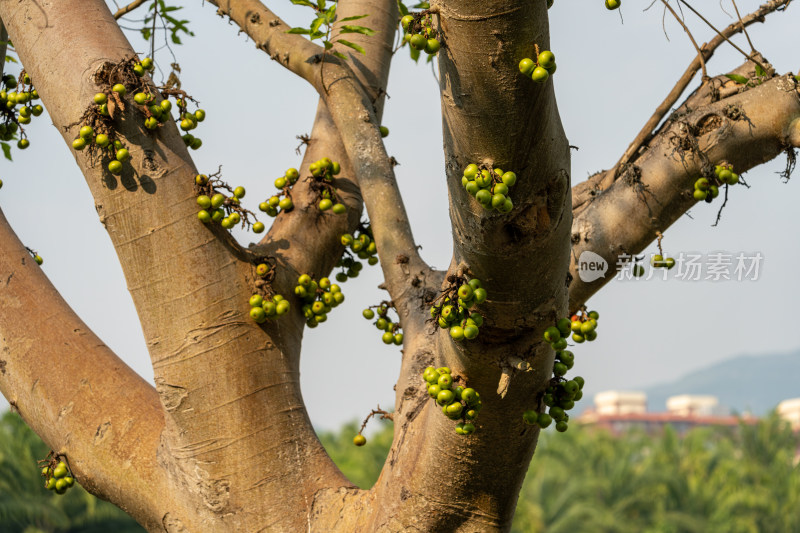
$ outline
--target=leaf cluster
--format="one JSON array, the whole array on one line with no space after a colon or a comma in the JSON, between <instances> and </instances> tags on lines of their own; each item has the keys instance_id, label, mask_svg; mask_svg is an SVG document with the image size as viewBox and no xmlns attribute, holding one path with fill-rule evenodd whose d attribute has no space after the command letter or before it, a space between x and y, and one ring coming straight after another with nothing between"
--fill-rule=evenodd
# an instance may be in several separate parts
<instances>
[{"instance_id":1,"label":"leaf cluster","mask_svg":"<svg viewBox=\"0 0 800 533\"><path fill-rule=\"evenodd\" d=\"M293 27L286 33L308 35L311 41L321 39L326 51L330 50L337 42L365 55L365 49L357 44L344 39L338 38L331 41L330 36L335 23L351 22L367 17L367 15L358 15L338 19L336 12L337 4L334 0L330 4L325 0L317 0L315 4L308 0L291 0L292 4L305 6L310 8L314 11L315 17L311 22L308 28L300 27ZM376 34L375 30L359 25L341 24L337 26L338 34L356 33L370 36ZM336 51L332 51L335 56L347 60L346 56Z\"/></svg>"},{"instance_id":2,"label":"leaf cluster","mask_svg":"<svg viewBox=\"0 0 800 533\"><path fill-rule=\"evenodd\" d=\"M180 20L169 14L184 8L177 6L168 6L164 0L154 0L153 4L148 9L149 13L144 20L144 25L140 31L145 40L149 40L152 36L152 29L151 25L156 16L160 16L164 23L166 29L170 34L170 38L173 43L178 45L182 44L179 33L183 33L189 36L194 36L193 32L189 30L188 26L189 20Z\"/></svg>"}]
</instances>

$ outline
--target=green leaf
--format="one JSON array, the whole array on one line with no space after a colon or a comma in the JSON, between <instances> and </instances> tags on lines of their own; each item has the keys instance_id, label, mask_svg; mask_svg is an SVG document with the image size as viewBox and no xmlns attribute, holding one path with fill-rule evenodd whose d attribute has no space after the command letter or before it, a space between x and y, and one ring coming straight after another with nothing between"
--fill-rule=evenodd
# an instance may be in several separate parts
<instances>
[{"instance_id":1,"label":"green leaf","mask_svg":"<svg viewBox=\"0 0 800 533\"><path fill-rule=\"evenodd\" d=\"M337 51L333 51L332 54L341 59L345 60L349 59L345 55Z\"/></svg>"},{"instance_id":2,"label":"green leaf","mask_svg":"<svg viewBox=\"0 0 800 533\"><path fill-rule=\"evenodd\" d=\"M800 73L799 75L795 75L794 77L796 81L800 82Z\"/></svg>"},{"instance_id":3,"label":"green leaf","mask_svg":"<svg viewBox=\"0 0 800 533\"><path fill-rule=\"evenodd\" d=\"M417 63L420 56L420 50L417 49L413 47L409 46L410 54L411 59L413 59Z\"/></svg>"},{"instance_id":4,"label":"green leaf","mask_svg":"<svg viewBox=\"0 0 800 533\"><path fill-rule=\"evenodd\" d=\"M409 14L408 8L405 5L401 0L398 0L398 6L402 17Z\"/></svg>"},{"instance_id":5,"label":"green leaf","mask_svg":"<svg viewBox=\"0 0 800 533\"><path fill-rule=\"evenodd\" d=\"M767 74L766 73L762 67L758 64L756 64L755 67L755 72L757 76L764 76Z\"/></svg>"},{"instance_id":6,"label":"green leaf","mask_svg":"<svg viewBox=\"0 0 800 533\"><path fill-rule=\"evenodd\" d=\"M343 22L356 20L368 17L368 15L364 14L366 15L362 15L347 17L342 19L338 22Z\"/></svg>"},{"instance_id":7,"label":"green leaf","mask_svg":"<svg viewBox=\"0 0 800 533\"><path fill-rule=\"evenodd\" d=\"M325 23L329 25L335 21L336 17L336 12L337 4L333 4L330 8L325 11L324 14Z\"/></svg>"},{"instance_id":8,"label":"green leaf","mask_svg":"<svg viewBox=\"0 0 800 533\"><path fill-rule=\"evenodd\" d=\"M330 41L326 40L324 40L323 43L326 50L330 50L333 46L333 45Z\"/></svg>"},{"instance_id":9,"label":"green leaf","mask_svg":"<svg viewBox=\"0 0 800 533\"><path fill-rule=\"evenodd\" d=\"M285 33L292 34L310 34L310 30L305 28L295 27L296 28L292 28Z\"/></svg>"},{"instance_id":10,"label":"green leaf","mask_svg":"<svg viewBox=\"0 0 800 533\"><path fill-rule=\"evenodd\" d=\"M312 21L310 28L310 30L312 34L317 33L321 25L325 22L324 18L320 17L318 17Z\"/></svg>"},{"instance_id":11,"label":"green leaf","mask_svg":"<svg viewBox=\"0 0 800 533\"><path fill-rule=\"evenodd\" d=\"M0 146L6 159L10 161L12 160L11 153L11 147L8 143L4 142L0 142Z\"/></svg>"},{"instance_id":12,"label":"green leaf","mask_svg":"<svg viewBox=\"0 0 800 533\"><path fill-rule=\"evenodd\" d=\"M144 40L149 40L151 35L151 31L150 28L146 27L145 27L141 29L141 32Z\"/></svg>"},{"instance_id":13,"label":"green leaf","mask_svg":"<svg viewBox=\"0 0 800 533\"><path fill-rule=\"evenodd\" d=\"M362 26L350 25L344 25L339 28L340 33L357 33L370 36L378 32L377 31Z\"/></svg>"},{"instance_id":14,"label":"green leaf","mask_svg":"<svg viewBox=\"0 0 800 533\"><path fill-rule=\"evenodd\" d=\"M343 39L338 39L336 42L340 43L345 46L349 47L363 54L367 53L363 50L365 49L360 46L354 43L347 41Z\"/></svg>"},{"instance_id":15,"label":"green leaf","mask_svg":"<svg viewBox=\"0 0 800 533\"><path fill-rule=\"evenodd\" d=\"M310 7L315 8L315 5L308 0L291 0L291 3L295 5L301 5Z\"/></svg>"},{"instance_id":16,"label":"green leaf","mask_svg":"<svg viewBox=\"0 0 800 533\"><path fill-rule=\"evenodd\" d=\"M8 62L14 63L18 63L17 59L11 56L6 55L5 61Z\"/></svg>"},{"instance_id":17,"label":"green leaf","mask_svg":"<svg viewBox=\"0 0 800 533\"><path fill-rule=\"evenodd\" d=\"M317 0L317 6L320 11L321 11L325 10L326 6L326 0Z\"/></svg>"},{"instance_id":18,"label":"green leaf","mask_svg":"<svg viewBox=\"0 0 800 533\"><path fill-rule=\"evenodd\" d=\"M310 34L310 38L312 41L321 38L326 37L326 33L318 31Z\"/></svg>"},{"instance_id":19,"label":"green leaf","mask_svg":"<svg viewBox=\"0 0 800 533\"><path fill-rule=\"evenodd\" d=\"M745 77L737 74L726 74L725 76L739 84L745 84L748 82L748 78Z\"/></svg>"}]
</instances>

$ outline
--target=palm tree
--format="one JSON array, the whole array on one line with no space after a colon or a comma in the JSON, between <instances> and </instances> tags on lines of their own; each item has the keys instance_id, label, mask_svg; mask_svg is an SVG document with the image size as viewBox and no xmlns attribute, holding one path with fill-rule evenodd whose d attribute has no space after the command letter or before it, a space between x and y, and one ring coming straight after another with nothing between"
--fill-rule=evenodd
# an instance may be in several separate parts
<instances>
[{"instance_id":1,"label":"palm tree","mask_svg":"<svg viewBox=\"0 0 800 533\"><path fill-rule=\"evenodd\" d=\"M752 427L744 425L739 429L697 428L681 438L669 427L658 437L635 432L618 437L599 431L572 429L566 435L545 432L536 453L548 459L533 463L523 485L512 531L529 533L570 531L668 533L704 533L709 531L775 533L800 533L800 468L792 462L800 439L774 416Z\"/></svg>"}]
</instances>

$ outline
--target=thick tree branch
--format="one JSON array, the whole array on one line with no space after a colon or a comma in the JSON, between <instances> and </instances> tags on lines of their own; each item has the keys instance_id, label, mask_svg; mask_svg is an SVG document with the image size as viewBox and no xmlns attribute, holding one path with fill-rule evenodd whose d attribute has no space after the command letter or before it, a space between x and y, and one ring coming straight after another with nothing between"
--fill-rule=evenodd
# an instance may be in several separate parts
<instances>
[{"instance_id":1,"label":"thick tree branch","mask_svg":"<svg viewBox=\"0 0 800 533\"><path fill-rule=\"evenodd\" d=\"M519 72L518 63L523 57L535 57L534 43L541 50L549 49L546 4L505 1L488 6L468 5L463 2L447 2L445 13L452 11L454 15L440 15L440 26L445 36L443 50L439 54L447 180L454 237L454 262L450 269L463 262L471 269L472 275L490 284L486 313L490 327L517 332L535 326L541 315L553 314L565 300L564 279L568 262L568 249L564 246L569 230L569 151L556 106L552 81L539 84ZM462 185L463 170L470 163L516 172L517 181L508 194L515 206L508 214L483 209ZM507 272L523 272L522 277L511 278ZM519 20L532 20L521 26Z\"/></svg>"},{"instance_id":2,"label":"thick tree branch","mask_svg":"<svg viewBox=\"0 0 800 533\"><path fill-rule=\"evenodd\" d=\"M350 64L354 74L371 99L378 122L382 109L391 57L393 36L396 29L398 16L396 2L379 1L349 0L340 2L338 12L339 18L367 14L366 25L377 31L376 35L370 37L352 34L347 37L367 50L365 55L350 54ZM292 246L282 253L294 265L306 265L298 270L320 272L315 268L322 262L321 271L326 273L341 250L338 244L338 237L344 230L344 217L321 217L312 201L309 209L291 213L287 217L279 216L265 240L265 244L291 239ZM397 305L405 333L404 352L404 367L417 365L421 361L428 361L434 347L431 337L425 333L424 311L419 308L426 287L440 287L442 277L409 262L400 266L406 268L415 287L398 298ZM365 524L383 504L368 492L334 487L316 493L312 511L314 531L344 531L357 529ZM307 165L325 155L342 163L342 176L350 176L352 167L339 133L325 103L321 99L300 174L307 175ZM351 214L361 212L360 191L357 184L347 180L344 188L337 182L337 187L345 193L350 211L347 230L352 231L355 221ZM399 378L397 410L409 414L420 401L403 394L409 374L404 371ZM405 438L414 418L406 416L396 423L394 455L399 447L407 445ZM302 181L295 186L293 194L306 198ZM385 476L391 476L393 461L389 460L385 466ZM348 49L336 47L348 55ZM417 377L416 370L409 375Z\"/></svg>"},{"instance_id":3,"label":"thick tree branch","mask_svg":"<svg viewBox=\"0 0 800 533\"><path fill-rule=\"evenodd\" d=\"M299 273L307 273L318 279L328 275L336 261L342 255L341 235L354 230L357 226L362 212L362 200L347 154L325 104L320 100L310 136L311 140L306 147L302 163L299 168L301 177L292 189L292 198L296 208L278 215L257 250L263 249L267 255L280 254L284 261ZM340 163L342 170L335 183L338 193L348 209L347 215L336 215L329 211L324 213L318 209L319 194L311 185L313 181L308 165L324 157L328 157Z\"/></svg>"},{"instance_id":4,"label":"thick tree branch","mask_svg":"<svg viewBox=\"0 0 800 533\"><path fill-rule=\"evenodd\" d=\"M316 207L319 199L310 187L310 180L302 179L293 189L295 204L303 207L279 216L262 242L267 248L280 246L281 241L291 240L293 246L282 252L287 261L299 272L313 273L318 277L326 275L342 252L340 235L356 230L362 211L361 194L345 148L324 101L320 100L309 143L306 148L300 171L302 178L309 176L308 166L324 156L341 163L342 171L336 181L336 186L349 210L346 217L321 213ZM354 73L372 95L378 117L383 105L391 58L391 47L397 19L396 2L355 0L339 2L337 13L340 19L357 15L369 15L364 19L377 33L373 36L349 34L349 39L365 49L366 54L350 54L350 60L355 66ZM347 54L351 49L335 44L335 50Z\"/></svg>"},{"instance_id":5,"label":"thick tree branch","mask_svg":"<svg viewBox=\"0 0 800 533\"><path fill-rule=\"evenodd\" d=\"M570 287L570 309L574 310L615 276L619 254L638 254L654 239L657 231L662 232L696 203L692 196L693 184L702 174L703 166L725 160L732 164L737 173L742 173L779 155L789 147L799 145L797 127L800 114L800 100L793 75L775 78L745 92L738 92L717 102L698 105L670 122L647 144L647 149L613 186L599 195L574 219L572 233L573 242L571 272L574 278ZM580 280L576 266L580 255L586 250L598 253L609 263L610 269L605 278L586 283Z\"/></svg>"},{"instance_id":6,"label":"thick tree branch","mask_svg":"<svg viewBox=\"0 0 800 533\"><path fill-rule=\"evenodd\" d=\"M455 256L449 274L464 268L486 286L490 299L479 307L486 319L477 339L456 344L446 331L429 326L430 340L407 351L396 390L395 440L383 474L372 491L382 505L365 519L371 529L412 530L505 531L510 525L514 504L524 473L520 466L529 462L539 432L522 426L522 410L535 407L536 395L551 374L553 352L541 345L541 330L566 312L567 295L565 286L569 257L569 157L567 143L560 124L551 83L540 85L519 73L518 64L523 57L534 57L534 42L543 50L549 48L546 2L503 1L484 3L454 0L431 5L443 40L439 55L447 176L454 236ZM466 438L454 433L454 425L426 395L420 375L426 365L447 366L469 386L481 392L483 404L476 433ZM484 211L461 185L462 172L469 162L514 171L519 177L511 192L515 210L507 214ZM510 354L529 360L533 371L516 373L503 399L496 392ZM434 472L457 470L444 502ZM497 454L497 435L503 435L504 454Z\"/></svg>"},{"instance_id":7,"label":"thick tree branch","mask_svg":"<svg viewBox=\"0 0 800 533\"><path fill-rule=\"evenodd\" d=\"M376 32L372 37L356 33L340 34L340 23L335 24L331 37L334 42L345 34L346 39L363 47L366 53L362 54L342 45L335 44L334 48L348 57L348 65L371 99L377 118L381 119L386 98L389 69L393 58L392 50L398 26L399 10L396 0L339 0L337 14L339 21L351 16L368 15L360 22Z\"/></svg>"},{"instance_id":8,"label":"thick tree branch","mask_svg":"<svg viewBox=\"0 0 800 533\"><path fill-rule=\"evenodd\" d=\"M397 289L404 289L413 276L426 273L419 267L410 232L405 230L405 210L393 208L401 205L388 160L382 147L370 101L358 83L340 66L326 64L325 87L321 91L346 147L357 176L374 229L390 294L397 301ZM322 506L328 495L341 506L343 501L352 499L350 508L359 507L366 516L358 515L357 524L364 524L366 519L377 528L389 516L397 511L390 502L401 502L398 491L409 489L412 494L418 493L414 505L427 501L429 489L425 482L427 469L440 461L433 462L436 446L427 446L435 441L428 436L434 435L456 448L464 444L452 431L452 424L443 420L437 410L423 411L432 414L419 417L420 409L426 406L418 381L423 364L449 364L463 372L463 362L458 362L456 354L443 354L441 359L434 360L433 353L452 350L448 343L441 347L423 338L413 346L406 345L403 367L397 387L398 407L395 422L397 427L394 446L379 485L372 491L381 503L378 509L364 507L363 499L369 497L361 493L346 491L347 497L343 500L339 491L331 490L318 494L315 506ZM564 288L568 254L567 238L569 229L569 220L558 216L564 209L568 188L567 149L553 103L552 93L549 89L542 104L534 108L546 116L549 127L532 141L518 144L517 149L506 161L519 157L522 169L532 145L539 163L546 161L545 138L550 149L553 132L563 140L563 150L555 152L561 163L554 164L555 184L563 183L562 187L552 189L552 208L561 237L564 270L560 279L551 278L532 288L528 287L520 299L548 284L550 288L543 292L548 310L541 313L554 319L556 307L566 307L566 292ZM506 397L509 403L516 401L523 406L530 397L534 375L543 376L553 354L542 355L534 363L537 370L519 378ZM482 371L468 374L472 383L483 390L494 391L501 374L500 364L492 365ZM518 451L509 462L516 465L530 459L536 432L528 431L513 446ZM519 423L521 412L490 416L483 425L488 436L510 423ZM513 500L508 494L516 494L520 484L504 482L495 484L487 480L494 495L495 489L499 501ZM449 512L412 521L416 527L433 527L439 523L443 524L452 518ZM491 528L501 527L510 516L510 508L479 522ZM466 494L464 507L477 515L493 514L481 504L467 500L476 495ZM501 289L505 280L498 266L496 275L477 274L483 279ZM529 79L528 86L519 81L519 89L514 98L530 100L532 90ZM477 445L480 450L477 455L491 457L493 445L488 439ZM518 26L519 14L513 9L504 14L509 26ZM465 43L481 33L478 28L463 27ZM503 69L516 73L518 60L504 58ZM533 123L542 117L531 113L524 122L533 132L536 128ZM543 206L534 208L539 223L543 223L541 215L550 216L550 212ZM405 257L387 266L387 257L391 260L394 256L386 251L400 251ZM520 345L529 346L535 334L531 331ZM517 221L523 225L530 223L531 211ZM403 511L403 523L418 513ZM554 302L553 292L560 293L561 305ZM489 267L488 262L482 260L475 265L482 268ZM559 237L545 231L555 244ZM502 313L496 313L499 324L503 328ZM426 459L431 453L430 460L417 461L420 452ZM551 167L545 166L541 175L548 175ZM527 258L523 252L512 260ZM479 359L483 362L492 358L492 354ZM535 190L536 186L529 185L521 188ZM525 138L527 131L519 134L519 140ZM500 294L494 302L502 301L504 295ZM537 249L545 256L544 248L540 245ZM475 74L483 68L476 64ZM541 149L537 150L537 141L542 143ZM488 132L482 141L492 137ZM494 403L490 393L487 402ZM418 441L424 433L424 442ZM497 151L508 152L504 147ZM498 139L498 146L505 141ZM492 38L492 47L497 42ZM445 33L450 40L452 34ZM412 503L406 500L404 506Z\"/></svg>"},{"instance_id":9,"label":"thick tree branch","mask_svg":"<svg viewBox=\"0 0 800 533\"><path fill-rule=\"evenodd\" d=\"M359 80L341 60L331 57L314 65L311 55L307 55L303 68L288 67L311 83L325 100L346 149L369 215L389 293L396 302L406 301L403 295L409 285L411 271L418 272L429 269L419 256L389 158L378 130L379 123L373 102ZM228 16L266 52L275 60L275 54L286 50L286 59L290 64L298 54L289 54L287 38L297 36L284 34L289 28L257 0L234 0L218 4L218 12ZM317 46L301 38L308 46L295 43L296 50L306 53ZM319 74L319 68L325 68L324 87Z\"/></svg>"},{"instance_id":10,"label":"thick tree branch","mask_svg":"<svg viewBox=\"0 0 800 533\"><path fill-rule=\"evenodd\" d=\"M77 316L47 279L0 212L0 389L11 405L52 449L66 456L77 479L85 488L121 507L147 527L155 528L158 523L152 519L167 511L165 496L169 491L166 474L158 463L156 455L164 420L156 391L107 348ZM131 499L130 494L141 494L141 498Z\"/></svg>"},{"instance_id":11,"label":"thick tree branch","mask_svg":"<svg viewBox=\"0 0 800 533\"><path fill-rule=\"evenodd\" d=\"M342 76L333 79L324 98L341 137L358 180L358 184L370 219L388 291L392 299L401 305L408 301L405 295L416 273L429 269L420 257L414 241L407 215L389 156L385 150L378 127L378 121L368 96L356 79Z\"/></svg>"},{"instance_id":12,"label":"thick tree branch","mask_svg":"<svg viewBox=\"0 0 800 533\"><path fill-rule=\"evenodd\" d=\"M664 117L676 103L705 61L709 60L717 49L726 42L728 38L742 31L748 26L757 22L764 22L766 15L786 8L792 0L772 0L760 6L757 10L725 28L717 35L702 47L703 56L696 56L676 84L633 140L617 163L610 170L596 174L587 180L576 185L573 189L573 208L576 212L598 192L607 188L619 177L620 170L624 164L633 159L642 146L652 138L654 131Z\"/></svg>"},{"instance_id":13,"label":"thick tree branch","mask_svg":"<svg viewBox=\"0 0 800 533\"><path fill-rule=\"evenodd\" d=\"M174 124L168 122L154 135L141 128L143 116L130 104L115 127L130 150L132 162L119 178L108 174L104 164L81 153L76 156L118 255L140 317L153 364L157 389L166 415L160 458L172 484L171 513L156 518L195 531L254 530L263 527L262 517L271 517L273 529L293 530L306 520L306 504L319 488L347 484L315 436L303 404L299 384L299 342L302 332L302 317L298 308L275 324L259 326L249 318L248 298L254 289L254 266L249 255L232 249L232 239L222 229L198 223L194 184L196 170ZM29 69L52 119L70 144L78 128L64 128L79 119L97 89L92 76L104 61L119 61L134 54L104 2L71 0L14 2L1 0L0 9L21 59ZM273 289L288 295L297 277L280 263ZM64 43L60 49L37 46L41 42ZM87 19L93 21L94 32L87 34L84 30ZM70 50L70 60L65 62L62 50ZM195 512L182 512L189 505Z\"/></svg>"}]
</instances>

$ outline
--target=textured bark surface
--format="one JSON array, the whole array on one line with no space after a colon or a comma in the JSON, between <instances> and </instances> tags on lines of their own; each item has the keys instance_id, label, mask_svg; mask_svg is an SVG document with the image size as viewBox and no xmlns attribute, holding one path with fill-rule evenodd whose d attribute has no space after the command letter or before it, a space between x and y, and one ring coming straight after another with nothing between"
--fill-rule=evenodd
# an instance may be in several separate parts
<instances>
[{"instance_id":1,"label":"textured bark surface","mask_svg":"<svg viewBox=\"0 0 800 533\"><path fill-rule=\"evenodd\" d=\"M373 530L399 531L409 527L422 531L488 531L509 529L521 483L539 432L520 423L523 410L536 407L535 395L550 377L553 353L541 346L541 330L566 313L566 279L569 248L569 157L567 143L559 120L551 84L536 85L519 73L517 57L533 56L533 41L546 50L549 45L545 2L441 2L433 5L438 25L445 37L439 56L446 166L454 240L454 256L449 275L464 266L488 288L489 300L480 308L487 320L477 340L456 344L445 330L437 330L431 343L406 353L397 390L394 444L386 467L373 491L383 504L369 523ZM420 386L422 369L429 365L448 366L482 394L484 405L479 422L480 434L462 439ZM470 163L485 163L518 173L518 182L510 194L517 206L511 214L487 213L461 187L462 170ZM509 373L511 355L528 360L532 371L515 375L505 398L496 393L503 371ZM448 478L446 496L442 491L440 474ZM503 454L496 453L502 439Z\"/></svg>"},{"instance_id":2,"label":"textured bark surface","mask_svg":"<svg viewBox=\"0 0 800 533\"><path fill-rule=\"evenodd\" d=\"M800 93L795 79L791 74L776 77L756 87L741 92L743 87L724 77L718 78L688 98L645 147L644 151L608 189L596 192L589 204L583 207L573 222L571 272L574 278L570 288L570 309L576 309L613 277L613 271L599 279L585 284L577 273L577 262L584 250L596 253L605 259L612 270L618 267L618 256L638 254L663 231L698 203L692 196L694 182L701 176L704 165L726 161L734 165L735 171L740 174L776 157L792 147L798 147L798 119L800 115ZM746 64L737 72L748 77L754 74L752 64ZM711 83L718 88L719 96L712 98Z\"/></svg>"},{"instance_id":3,"label":"textured bark surface","mask_svg":"<svg viewBox=\"0 0 800 533\"><path fill-rule=\"evenodd\" d=\"M169 492L167 476L156 459L164 418L155 390L111 352L74 313L50 283L0 213L0 311L0 389L13 408L56 452L67 455L70 468L84 488L118 505L151 529L158 525L152 518L158 511L172 508L162 497Z\"/></svg>"},{"instance_id":4,"label":"textured bark surface","mask_svg":"<svg viewBox=\"0 0 800 533\"><path fill-rule=\"evenodd\" d=\"M552 83L536 84L518 72L518 60L550 47L546 2L443 0L432 4L433 20L444 38L438 55L446 170L455 253L448 272L433 271L419 256L379 127L399 13L394 0L341 0L338 16L369 14L364 24L378 31L376 36L347 35L368 50L343 62L297 34L257 0L211 0L220 15L233 21L268 57L308 81L321 96L301 170L306 177L310 163L326 156L343 165L337 184L349 209L346 218L320 212L308 182L301 180L292 191L296 209L280 215L260 244L244 250L223 230L197 223L194 184L196 169L173 123L148 134L132 105L116 124L134 162L117 178L81 151L76 157L119 258L144 331L155 374L156 388L147 385L91 334L52 288L0 214L0 272L11 274L0 279L0 391L54 450L66 455L81 485L122 507L150 531L184 532L277 531L508 531L519 492L539 431L522 423L522 411L538 407L539 396L552 374L553 352L542 340L542 331L597 292L604 282L582 283L574 262L583 250L593 250L614 265L619 252L637 253L695 203L689 191L703 164L727 159L740 173L800 143L800 100L794 77L781 75L745 92L722 80L702 86L648 141L631 166L606 188L580 188L581 206L573 218L569 147L561 125ZM394 442L378 482L370 491L355 488L329 459L310 426L299 386L299 360L304 321L297 301L288 317L259 326L248 317L256 258L269 254L278 260L275 291L289 296L299 273L326 276L341 253L340 234L354 229L364 207L370 218L389 295L396 304L404 330L403 360L397 383ZM77 135L77 122L97 90L93 76L103 63L134 55L106 5L99 0L0 0L0 15L55 124L68 144ZM490 299L480 308L487 320L477 340L459 344L428 322L430 301L441 291L447 275L464 272L483 281ZM420 374L428 366L446 366L481 393L484 405L475 434L463 438L426 393ZM461 187L462 170L473 162L516 172L512 213L485 212Z\"/></svg>"},{"instance_id":5,"label":"textured bark surface","mask_svg":"<svg viewBox=\"0 0 800 533\"><path fill-rule=\"evenodd\" d=\"M176 502L175 509L158 517L134 515L140 522L171 524L168 530L178 530L180 524L192 531L241 531L268 526L289 531L305 521L307 501L321 487L346 483L319 443L308 420L299 387L299 351L303 323L298 309L276 325L257 326L248 316L254 271L252 253L239 248L226 233L197 224L193 181L196 170L173 123L153 135L146 134L130 106L118 129L129 146L134 168L116 178L82 152L75 156L94 197L97 210L116 249L147 340L165 423L158 459L172 489L158 497ZM103 2L7 2L0 3L0 15L7 25L21 59L33 77L50 115L68 143L76 136L77 126L67 131L64 127L77 121L97 90L91 75L106 60L117 61L134 54ZM58 42L77 50L74 62L64 62L58 49L32 50L36 42ZM296 274L289 265L279 270L275 290L289 295ZM97 34L82 32L88 20L97 27ZM297 489L285 492L287 484Z\"/></svg>"}]
</instances>

